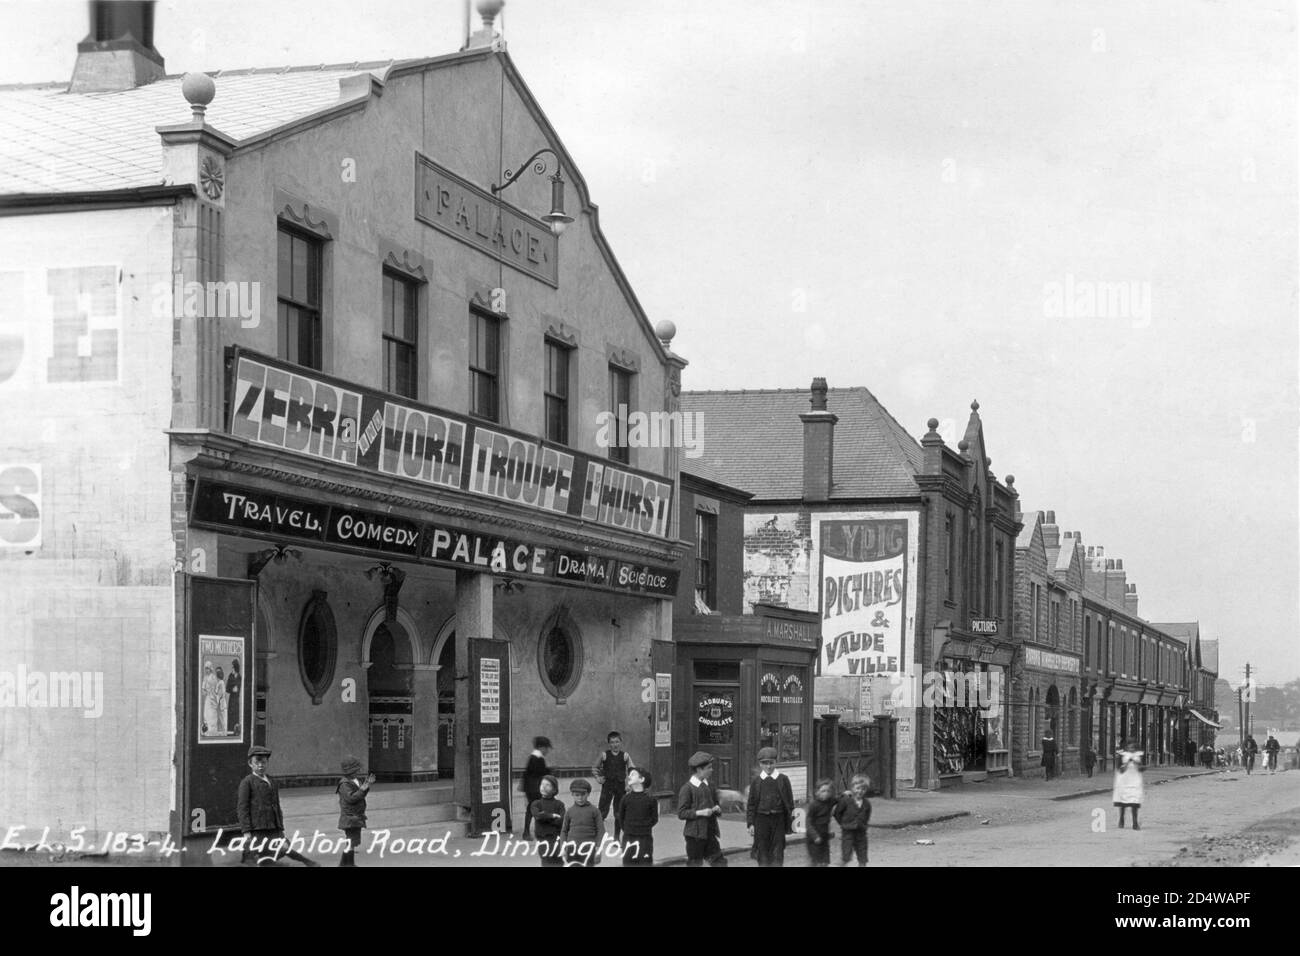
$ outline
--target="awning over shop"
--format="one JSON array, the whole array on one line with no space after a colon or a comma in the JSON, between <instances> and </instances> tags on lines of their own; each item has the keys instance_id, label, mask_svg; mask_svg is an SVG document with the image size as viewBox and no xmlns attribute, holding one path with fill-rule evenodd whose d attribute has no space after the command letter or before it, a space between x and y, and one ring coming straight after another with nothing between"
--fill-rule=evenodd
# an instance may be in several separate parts
<instances>
[{"instance_id":1,"label":"awning over shop","mask_svg":"<svg viewBox=\"0 0 1300 956\"><path fill-rule=\"evenodd\" d=\"M1193 708L1188 708L1189 713L1197 719L1208 726L1215 729L1221 729L1221 724L1211 720Z\"/></svg>"}]
</instances>

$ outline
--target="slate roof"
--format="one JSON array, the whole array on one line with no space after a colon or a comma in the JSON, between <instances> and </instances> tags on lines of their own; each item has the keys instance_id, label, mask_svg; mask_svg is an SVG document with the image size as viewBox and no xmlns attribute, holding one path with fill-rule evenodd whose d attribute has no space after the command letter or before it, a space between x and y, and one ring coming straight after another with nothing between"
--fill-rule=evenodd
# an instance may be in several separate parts
<instances>
[{"instance_id":1,"label":"slate roof","mask_svg":"<svg viewBox=\"0 0 1300 956\"><path fill-rule=\"evenodd\" d=\"M805 389L683 392L680 397L682 411L703 415L703 456L690 463L693 468L702 462L720 476L722 483L752 491L756 500L790 500L803 498L803 424L798 415L810 410L810 392ZM865 387L829 389L828 410L839 417L834 432L832 500L915 496L920 492L914 478L922 466L922 448Z\"/></svg>"},{"instance_id":2,"label":"slate roof","mask_svg":"<svg viewBox=\"0 0 1300 956\"><path fill-rule=\"evenodd\" d=\"M1026 549L1032 546L1033 538L1036 527L1043 513L1039 511L1032 511L1021 514L1022 527L1018 534L1015 548L1020 549Z\"/></svg>"},{"instance_id":3,"label":"slate roof","mask_svg":"<svg viewBox=\"0 0 1300 956\"><path fill-rule=\"evenodd\" d=\"M737 492L748 495L749 493L746 489L738 487L730 483L713 467L702 457L698 458L688 458L683 455L680 461L680 470L683 476L692 476L730 489Z\"/></svg>"},{"instance_id":4,"label":"slate roof","mask_svg":"<svg viewBox=\"0 0 1300 956\"><path fill-rule=\"evenodd\" d=\"M1193 640L1199 636L1199 622L1167 623L1160 623L1152 622L1151 626L1189 646Z\"/></svg>"},{"instance_id":5,"label":"slate roof","mask_svg":"<svg viewBox=\"0 0 1300 956\"><path fill-rule=\"evenodd\" d=\"M155 127L190 122L192 110L181 93L182 76L176 74L130 90L79 94L67 93L67 83L36 85L0 86L0 194L96 191L162 185L162 141ZM340 102L340 79L369 72L382 78L393 65L393 61L344 65L264 69L215 72L216 96L207 109L206 120L212 127L239 141Z\"/></svg>"}]
</instances>

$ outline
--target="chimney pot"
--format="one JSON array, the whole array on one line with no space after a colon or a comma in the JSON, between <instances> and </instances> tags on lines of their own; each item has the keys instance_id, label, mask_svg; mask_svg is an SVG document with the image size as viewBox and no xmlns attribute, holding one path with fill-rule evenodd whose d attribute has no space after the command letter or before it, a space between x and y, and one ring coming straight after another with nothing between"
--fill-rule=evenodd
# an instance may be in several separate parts
<instances>
[{"instance_id":1,"label":"chimney pot","mask_svg":"<svg viewBox=\"0 0 1300 956\"><path fill-rule=\"evenodd\" d=\"M1054 511L1046 511L1046 523L1051 524L1056 524L1056 517Z\"/></svg>"},{"instance_id":2,"label":"chimney pot","mask_svg":"<svg viewBox=\"0 0 1300 956\"><path fill-rule=\"evenodd\" d=\"M811 393L810 402L813 411L827 411L827 398L828 388L826 378L819 377L812 380L810 391Z\"/></svg>"}]
</instances>

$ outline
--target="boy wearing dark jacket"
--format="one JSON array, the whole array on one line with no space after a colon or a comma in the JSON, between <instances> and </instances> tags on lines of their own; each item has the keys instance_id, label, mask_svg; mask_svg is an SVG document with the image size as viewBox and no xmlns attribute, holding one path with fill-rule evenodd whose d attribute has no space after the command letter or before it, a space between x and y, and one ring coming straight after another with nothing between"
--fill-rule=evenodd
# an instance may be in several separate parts
<instances>
[{"instance_id":1,"label":"boy wearing dark jacket","mask_svg":"<svg viewBox=\"0 0 1300 956\"><path fill-rule=\"evenodd\" d=\"M588 802L592 787L584 778L571 782L570 791L575 803L565 812L561 828L561 841L564 854L564 865L574 867L590 867L598 865L605 835L604 821L597 809Z\"/></svg>"},{"instance_id":2,"label":"boy wearing dark jacket","mask_svg":"<svg viewBox=\"0 0 1300 956\"><path fill-rule=\"evenodd\" d=\"M830 825L837 802L832 794L833 784L830 779L823 779L816 782L814 798L807 805L805 817L807 850L811 866L830 866Z\"/></svg>"},{"instance_id":3,"label":"boy wearing dark jacket","mask_svg":"<svg viewBox=\"0 0 1300 956\"><path fill-rule=\"evenodd\" d=\"M840 798L833 812L833 817L841 828L841 866L847 866L856 852L859 866L866 866L868 857L868 847L867 828L871 813L871 805L865 794L871 782L867 776L859 774L851 779L851 790Z\"/></svg>"},{"instance_id":4,"label":"boy wearing dark jacket","mask_svg":"<svg viewBox=\"0 0 1300 956\"><path fill-rule=\"evenodd\" d=\"M624 839L623 866L653 866L653 829L659 820L658 801L646 791L651 781L650 773L633 768L628 774L628 783L631 792L626 793L616 810L616 828L621 829Z\"/></svg>"},{"instance_id":5,"label":"boy wearing dark jacket","mask_svg":"<svg viewBox=\"0 0 1300 956\"><path fill-rule=\"evenodd\" d=\"M536 736L533 742L534 748L528 759L520 785L520 790L525 794L525 815L523 835L524 839L528 839L533 818L529 810L533 802L541 798L541 780L551 772L545 759L551 748L551 741L546 736ZM558 791L558 782L552 792L552 796Z\"/></svg>"},{"instance_id":6,"label":"boy wearing dark jacket","mask_svg":"<svg viewBox=\"0 0 1300 956\"><path fill-rule=\"evenodd\" d=\"M372 773L361 779L362 764L356 757L350 756L342 761L341 770L343 775L336 786L340 807L339 827L344 833L347 841L339 866L346 867L355 867L355 851L360 842L362 829L366 826L366 796L376 776Z\"/></svg>"},{"instance_id":7,"label":"boy wearing dark jacket","mask_svg":"<svg viewBox=\"0 0 1300 956\"><path fill-rule=\"evenodd\" d=\"M773 747L763 747L758 754L760 773L751 780L746 803L748 833L754 839L753 850L759 866L783 866L786 835L792 828L794 804L791 784L788 777L776 770L777 752Z\"/></svg>"},{"instance_id":8,"label":"boy wearing dark jacket","mask_svg":"<svg viewBox=\"0 0 1300 956\"><path fill-rule=\"evenodd\" d=\"M248 752L248 763L251 771L239 784L237 799L237 816L246 847L242 862L247 862L257 853L261 853L256 861L259 865L275 863L283 854L309 866L320 866L316 862L289 848L283 832L284 822L278 794L278 785L266 773L266 765L272 751L264 746L253 745ZM266 850L256 851L248 848L250 843L259 845Z\"/></svg>"},{"instance_id":9,"label":"boy wearing dark jacket","mask_svg":"<svg viewBox=\"0 0 1300 956\"><path fill-rule=\"evenodd\" d=\"M554 776L547 774L540 780L540 797L530 803L527 813L534 825L533 833L538 841L537 849L543 866L562 867L564 863L559 845L559 838L566 810L565 805L557 798L558 782Z\"/></svg>"},{"instance_id":10,"label":"boy wearing dark jacket","mask_svg":"<svg viewBox=\"0 0 1300 956\"><path fill-rule=\"evenodd\" d=\"M679 791L677 803L679 819L685 820L684 831L688 867L703 866L706 860L714 867L727 866L727 860L720 848L720 827L717 817L721 812L717 793L709 779L712 769L713 756L700 750L691 756L689 763L692 775Z\"/></svg>"}]
</instances>

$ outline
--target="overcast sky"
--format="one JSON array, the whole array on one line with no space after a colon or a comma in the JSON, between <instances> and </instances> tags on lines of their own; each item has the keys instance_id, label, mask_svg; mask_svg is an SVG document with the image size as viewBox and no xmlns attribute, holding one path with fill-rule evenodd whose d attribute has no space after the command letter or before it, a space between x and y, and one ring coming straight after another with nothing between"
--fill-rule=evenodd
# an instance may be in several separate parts
<instances>
[{"instance_id":1,"label":"overcast sky","mask_svg":"<svg viewBox=\"0 0 1300 956\"><path fill-rule=\"evenodd\" d=\"M1248 659L1266 684L1300 675L1297 446L1300 441L1300 353L1297 340L1297 42L1294 4L1280 0L849 2L509 0L503 26L511 54L588 181L605 232L652 320L673 319L690 389L804 387L818 374L835 386L867 385L916 437L932 415L961 428L977 397L996 475L1014 474L1024 510L1055 509L1061 526L1122 560L1148 620L1200 620L1204 637L1221 639L1222 675L1236 681ZM158 3L156 41L170 72L411 57L447 53L461 46L460 0L294 0L290 2ZM85 3L0 0L0 82L66 80L87 27Z\"/></svg>"}]
</instances>

